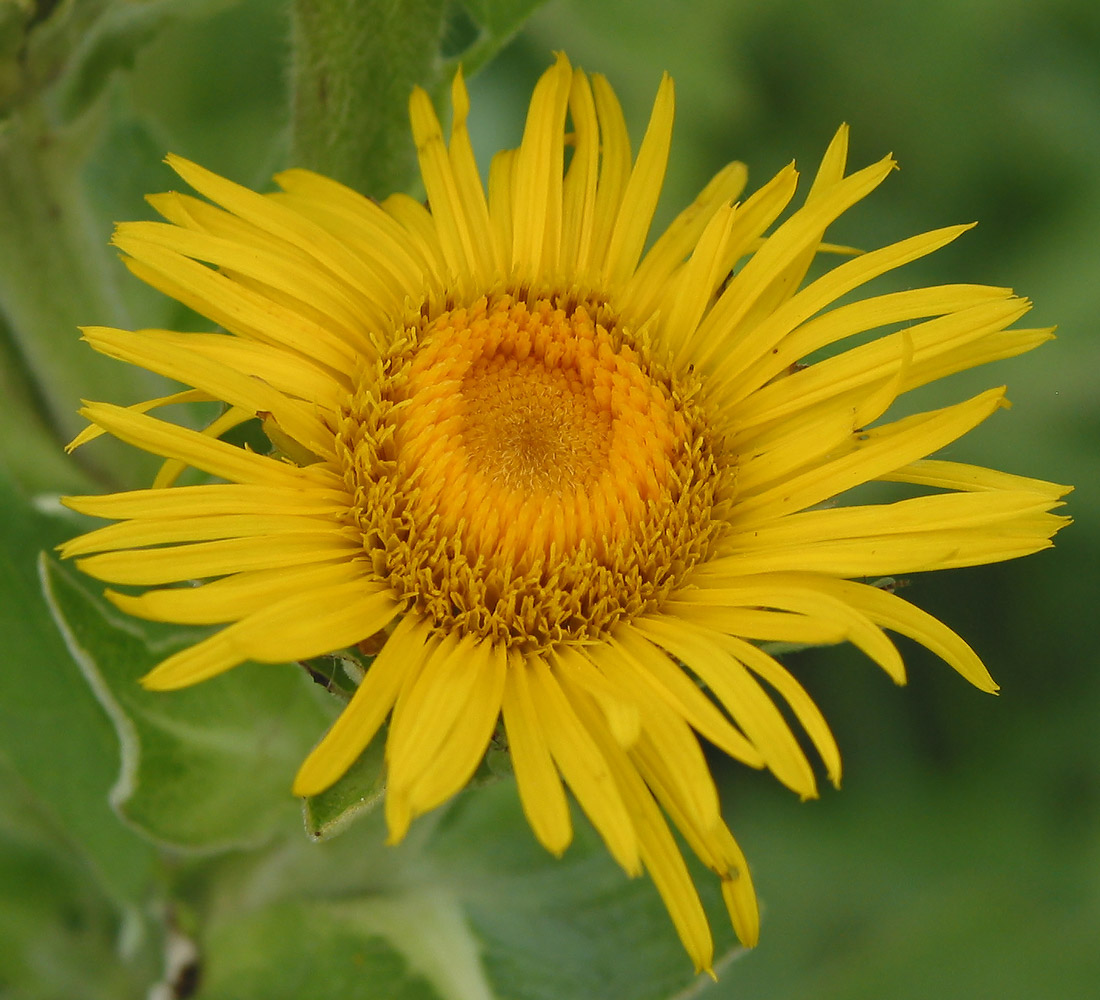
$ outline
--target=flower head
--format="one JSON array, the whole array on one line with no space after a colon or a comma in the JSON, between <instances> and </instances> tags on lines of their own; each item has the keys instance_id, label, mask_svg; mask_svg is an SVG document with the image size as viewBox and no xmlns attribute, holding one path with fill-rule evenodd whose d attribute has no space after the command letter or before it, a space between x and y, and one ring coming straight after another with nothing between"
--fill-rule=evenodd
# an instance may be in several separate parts
<instances>
[{"instance_id":1,"label":"flower head","mask_svg":"<svg viewBox=\"0 0 1100 1000\"><path fill-rule=\"evenodd\" d=\"M117 521L63 547L89 575L142 592L107 591L122 610L151 619L226 626L162 662L143 681L154 690L193 685L249 659L274 663L317 656L372 638L381 648L343 713L302 765L294 791L314 795L337 781L388 719L386 815L392 839L467 784L501 719L525 812L539 841L560 855L573 833L564 782L627 872L649 871L697 968L711 966L711 932L668 820L718 878L740 940L755 943L759 919L746 861L724 822L699 737L810 798L816 775L775 700L787 703L837 783L841 758L825 720L804 690L760 643L855 643L899 683L905 670L886 629L917 639L984 691L996 688L976 654L947 627L867 578L1007 559L1043 549L1064 519L1050 513L1065 487L929 457L1005 405L1001 387L936 411L892 419L885 414L901 394L960 370L1021 353L1048 339L1050 331L1009 328L1030 306L1006 289L960 284L908 289L836 304L872 279L948 244L968 227L946 228L853 256L806 282L829 224L892 173L891 158L846 174L846 128L831 142L804 203L777 224L796 192L793 166L740 202L746 171L731 163L646 251L669 148L674 88L666 76L636 159L611 87L558 59L536 85L521 145L494 158L485 195L469 141L465 84L456 77L449 142L424 92L413 93L410 113L429 207L399 193L379 204L308 170L280 173L276 194L256 194L175 156L168 162L206 200L171 192L150 199L167 221L121 224L114 239L135 275L219 324L221 333L85 329L95 349L193 387L132 408L89 402L86 439L104 431L167 459L152 489L67 500L77 511ZM153 408L195 398L225 402L225 413L201 432L150 415ZM832 499L872 480L920 487L892 504L837 505ZM276 450L264 455L220 439L232 425L259 418ZM211 477L200 485L172 486L186 465Z\"/></svg>"}]
</instances>

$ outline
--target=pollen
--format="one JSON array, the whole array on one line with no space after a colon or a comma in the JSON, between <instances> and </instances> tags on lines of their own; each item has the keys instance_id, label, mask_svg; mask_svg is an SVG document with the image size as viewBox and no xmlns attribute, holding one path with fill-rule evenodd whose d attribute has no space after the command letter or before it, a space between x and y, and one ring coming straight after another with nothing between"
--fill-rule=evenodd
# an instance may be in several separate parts
<instances>
[{"instance_id":1,"label":"pollen","mask_svg":"<svg viewBox=\"0 0 1100 1000\"><path fill-rule=\"evenodd\" d=\"M619 621L651 610L710 550L720 519L716 511L725 478L716 440L691 388L664 371L603 304L562 295L521 297L503 293L412 323L395 351L361 381L339 431L346 482L358 501L352 513L376 568L439 626L534 650L565 640L598 640Z\"/></svg>"}]
</instances>

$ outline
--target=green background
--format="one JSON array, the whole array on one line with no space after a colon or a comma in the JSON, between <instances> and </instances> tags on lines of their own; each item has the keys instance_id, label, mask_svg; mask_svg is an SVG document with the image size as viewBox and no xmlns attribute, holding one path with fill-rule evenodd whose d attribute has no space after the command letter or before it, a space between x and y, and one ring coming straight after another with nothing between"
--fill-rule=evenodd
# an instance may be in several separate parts
<instances>
[{"instance_id":1,"label":"green background","mask_svg":"<svg viewBox=\"0 0 1100 1000\"><path fill-rule=\"evenodd\" d=\"M914 578L905 595L958 630L979 651L1003 690L997 699L980 694L921 649L905 646L911 683L900 690L850 647L803 654L789 662L826 712L845 756L844 789L803 805L766 777L715 761L728 817L751 861L763 911L762 941L697 995L748 1000L1093 998L1100 982L1100 682L1092 632L1098 603L1100 412L1097 401L1100 299L1100 7L1090 2L927 0L918 3L635 0L630 4L553 0L472 84L474 141L484 165L495 148L517 143L531 86L556 50L611 78L637 142L662 70L676 79L678 114L668 180L658 219L667 221L728 159L744 159L754 188L792 158L809 172L840 121L851 123L854 167L893 151L903 169L829 232L834 240L871 247L945 224L979 220L977 230L901 274L904 284L969 281L1009 285L1036 302L1028 323L1059 326L1059 339L1031 355L955 377L921 398L935 405L1005 381L1015 404L951 449L950 457L1076 485L1067 509L1078 522L1059 536L1057 548L1021 562ZM106 796L115 778L113 730L94 703L70 703L65 693L84 683L54 634L28 625L37 613L33 551L72 532L75 526L36 516L28 505L27 467L42 468L30 434L4 454L24 488L6 492L4 573L15 594L5 602L0 718L6 750L0 757L0 884L13 887L0 905L0 998L143 996L158 961L147 953L104 967L126 922L101 896L129 905L154 864L133 835L112 832ZM187 18L175 13L110 83L83 178L92 199L89 239L105 245L112 220L149 216L142 195L173 184L160 159L168 149L259 187L285 161L288 30L281 2L203 3ZM434 996L381 944L377 990L341 966L349 923L294 902L234 925L221 954L221 979L201 996L234 998L266 949L291 949L303 933L317 936L313 958L342 983L342 996ZM501 996L521 996L524 982L551 982L540 996L643 997L635 979L553 980L555 953L583 954L568 933L569 898L553 897L547 928L527 914L540 962L500 972ZM506 880L481 897L458 890L494 962L529 959L509 936ZM622 901L576 919L586 932L617 942L620 963L635 963ZM105 256L138 326L179 319ZM302 735L276 750L279 761L297 759L329 709L310 701L300 709ZM188 877L225 887L241 876L184 864L172 874L192 898L209 902L210 890L190 891ZM7 335L3 384L9 401L26 360ZM438 852L459 872L487 863L452 849L453 831ZM71 488L82 473L43 472L35 488ZM663 956L673 935L659 919L645 930ZM34 973L42 989L17 992L15 971L76 969ZM289 680L257 710L278 714ZM504 867L519 873L530 860L518 846ZM282 982L287 996L307 996L315 986ZM64 742L71 733L91 734L96 748ZM7 441L24 434L8 406ZM148 470L131 466L121 474L136 483ZM49 760L37 752L51 733Z\"/></svg>"}]
</instances>

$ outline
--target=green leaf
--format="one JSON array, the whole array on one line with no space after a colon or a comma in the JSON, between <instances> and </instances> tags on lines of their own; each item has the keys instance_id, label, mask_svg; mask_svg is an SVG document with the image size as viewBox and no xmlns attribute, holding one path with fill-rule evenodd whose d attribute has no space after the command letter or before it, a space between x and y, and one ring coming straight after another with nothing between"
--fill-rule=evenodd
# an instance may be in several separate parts
<instances>
[{"instance_id":1,"label":"green leaf","mask_svg":"<svg viewBox=\"0 0 1100 1000\"><path fill-rule=\"evenodd\" d=\"M135 905L146 893L151 877L154 853L117 819L106 799L118 771L117 740L109 720L84 682L78 667L58 633L42 595L36 568L37 554L72 533L71 525L58 517L45 516L20 497L0 471L0 629L4 639L4 661L0 676L0 755L17 772L43 822L52 828L74 857L82 858L111 897L122 905Z\"/></svg>"},{"instance_id":2,"label":"green leaf","mask_svg":"<svg viewBox=\"0 0 1100 1000\"><path fill-rule=\"evenodd\" d=\"M439 878L460 900L494 995L515 1000L562 1000L579 997L613 1000L668 1000L694 985L705 985L707 978L695 976L654 886L647 877L630 880L610 858L601 840L574 811L575 842L559 862L538 846L520 809L514 781L501 781L470 792L442 819L430 852ZM720 969L743 952L736 944L714 875L689 861L715 936L715 966Z\"/></svg>"},{"instance_id":3,"label":"green leaf","mask_svg":"<svg viewBox=\"0 0 1100 1000\"><path fill-rule=\"evenodd\" d=\"M4 401L4 412L0 419L0 466L18 485L22 492L29 495L48 492L85 492L94 487L94 481L63 449L63 440L40 409L33 382L7 326L0 316L0 396Z\"/></svg>"},{"instance_id":4,"label":"green leaf","mask_svg":"<svg viewBox=\"0 0 1100 1000\"><path fill-rule=\"evenodd\" d=\"M342 912L317 903L283 903L237 919L220 930L209 959L204 963L199 1000L384 1000L439 1000L439 996L423 978L412 970L407 960L380 935L366 932Z\"/></svg>"},{"instance_id":5,"label":"green leaf","mask_svg":"<svg viewBox=\"0 0 1100 1000\"><path fill-rule=\"evenodd\" d=\"M50 559L43 559L43 577L50 605L86 680L113 721L121 748L121 769L110 797L115 807L132 825L157 842L191 849L220 850L265 842L278 830L296 826L297 803L290 794L290 781L301 759L331 721L331 712L304 671L293 666L246 664L225 675L183 691L169 693L144 691L137 679L165 656L201 637L197 631L132 620L110 607L77 572Z\"/></svg>"},{"instance_id":6,"label":"green leaf","mask_svg":"<svg viewBox=\"0 0 1100 1000\"><path fill-rule=\"evenodd\" d=\"M156 956L152 939L140 940L134 937L134 913L123 916L101 891L77 855L65 851L63 842L38 813L34 799L4 762L0 761L0 932L0 992L6 998L44 1000L135 1000L146 995L148 983L154 978Z\"/></svg>"},{"instance_id":7,"label":"green leaf","mask_svg":"<svg viewBox=\"0 0 1100 1000\"><path fill-rule=\"evenodd\" d=\"M330 971L346 997L391 996L345 979L350 964L362 960L364 981L378 974L381 989L417 989L441 1000L670 1000L710 981L695 975L652 883L647 878L629 879L610 858L602 842L578 813L575 842L560 861L539 847L520 808L514 780L503 780L465 791L453 804L417 821L404 843L388 847L381 810L371 812L336 838L320 843L289 842L277 856L261 862L220 894L204 914L199 941L209 991L199 994L206 1000L236 997L328 997ZM713 876L695 871L716 936L719 969L738 953ZM295 971L285 986L266 969L273 951L279 953L278 969Z\"/></svg>"}]
</instances>

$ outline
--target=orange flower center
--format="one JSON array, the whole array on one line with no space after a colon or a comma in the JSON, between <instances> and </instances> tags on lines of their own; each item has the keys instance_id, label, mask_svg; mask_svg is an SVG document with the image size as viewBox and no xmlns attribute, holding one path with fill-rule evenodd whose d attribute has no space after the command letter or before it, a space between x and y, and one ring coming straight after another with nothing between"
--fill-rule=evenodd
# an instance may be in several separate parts
<instances>
[{"instance_id":1,"label":"orange flower center","mask_svg":"<svg viewBox=\"0 0 1100 1000\"><path fill-rule=\"evenodd\" d=\"M396 427L401 469L419 487L416 505L420 518L439 517L448 530L464 534L470 559L503 557L526 570L537 560L573 552L583 543L602 555L624 539L667 484L671 456L686 427L665 387L648 376L636 351L620 343L580 305L569 314L542 298L529 306L505 296L490 305L484 298L470 308L447 311L427 326L409 368L402 396L407 406Z\"/></svg>"},{"instance_id":2,"label":"orange flower center","mask_svg":"<svg viewBox=\"0 0 1100 1000\"><path fill-rule=\"evenodd\" d=\"M688 390L651 361L645 348L620 329L613 314L599 303L565 304L551 297L523 299L500 295L446 311L411 328L406 341L355 397L339 436L348 449L347 478L362 499L354 515L366 548L400 597L415 603L444 627L471 630L511 644L539 647L565 639L597 638L619 620L655 608L686 572L709 551L720 520L714 511L728 477L716 457L707 422Z\"/></svg>"}]
</instances>

